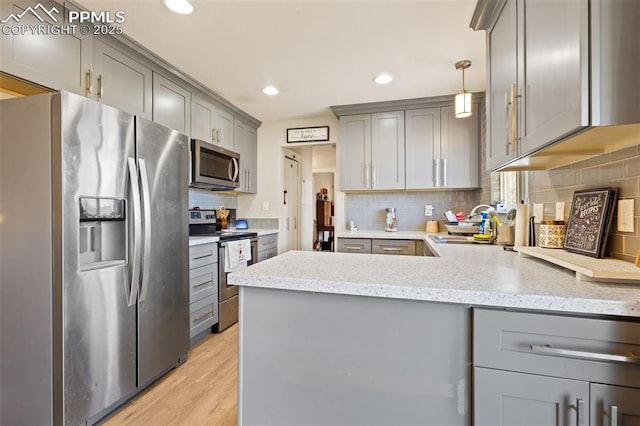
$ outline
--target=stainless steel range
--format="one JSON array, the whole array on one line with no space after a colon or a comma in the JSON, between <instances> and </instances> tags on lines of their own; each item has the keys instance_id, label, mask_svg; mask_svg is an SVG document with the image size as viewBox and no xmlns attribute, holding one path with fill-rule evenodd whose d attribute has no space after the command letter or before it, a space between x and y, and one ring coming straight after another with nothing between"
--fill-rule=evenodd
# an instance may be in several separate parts
<instances>
[{"instance_id":1,"label":"stainless steel range","mask_svg":"<svg viewBox=\"0 0 640 426\"><path fill-rule=\"evenodd\" d=\"M220 238L218 245L218 299L219 321L213 328L213 332L220 332L232 325L238 321L238 290L237 286L228 284L227 279L228 272L225 267L226 263L227 250L230 242L241 240L249 240L251 249L251 260L247 261L247 266L257 262L258 258L257 233L230 229L220 229L216 222L216 210L189 210L189 236L216 236ZM231 215L235 217L234 211Z\"/></svg>"}]
</instances>

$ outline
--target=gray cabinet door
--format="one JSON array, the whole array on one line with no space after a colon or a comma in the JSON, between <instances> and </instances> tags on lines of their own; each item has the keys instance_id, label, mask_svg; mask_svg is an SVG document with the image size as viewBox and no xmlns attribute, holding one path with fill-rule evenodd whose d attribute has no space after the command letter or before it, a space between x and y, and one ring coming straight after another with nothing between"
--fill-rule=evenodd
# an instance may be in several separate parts
<instances>
[{"instance_id":1,"label":"gray cabinet door","mask_svg":"<svg viewBox=\"0 0 640 426\"><path fill-rule=\"evenodd\" d=\"M189 119L190 121L191 93L187 90L156 73L153 73L153 121L162 124L179 132L188 135L190 130Z\"/></svg>"},{"instance_id":2,"label":"gray cabinet door","mask_svg":"<svg viewBox=\"0 0 640 426\"><path fill-rule=\"evenodd\" d=\"M588 13L589 1L526 1L526 7L524 11L524 24L519 27L519 42L520 50L518 70L518 92L524 97L521 101L521 118L519 132L522 139L520 154L525 154L573 132L589 124L589 17Z\"/></svg>"},{"instance_id":3,"label":"gray cabinet door","mask_svg":"<svg viewBox=\"0 0 640 426\"><path fill-rule=\"evenodd\" d=\"M97 100L103 103L147 119L152 119L152 70L123 52L97 39L94 42L94 58L95 74L97 79L96 94Z\"/></svg>"},{"instance_id":4,"label":"gray cabinet door","mask_svg":"<svg viewBox=\"0 0 640 426\"><path fill-rule=\"evenodd\" d=\"M371 189L376 190L385 190L404 189L405 185L405 146L404 111L397 111L393 112L376 113L371 115Z\"/></svg>"},{"instance_id":5,"label":"gray cabinet door","mask_svg":"<svg viewBox=\"0 0 640 426\"><path fill-rule=\"evenodd\" d=\"M226 149L233 150L235 141L234 138L234 115L218 107L214 109L213 121L215 132L216 140L215 142L220 146Z\"/></svg>"},{"instance_id":6,"label":"gray cabinet door","mask_svg":"<svg viewBox=\"0 0 640 426\"><path fill-rule=\"evenodd\" d=\"M480 426L517 425L544 426L563 425L588 425L589 382L579 381L480 368L474 368L474 403L475 425Z\"/></svg>"},{"instance_id":7,"label":"gray cabinet door","mask_svg":"<svg viewBox=\"0 0 640 426\"><path fill-rule=\"evenodd\" d=\"M93 39L91 35L81 35L79 30L74 34L53 34L49 35L32 34L30 30L18 35L4 34L0 35L0 69L5 72L21 78L55 90L66 90L84 96L88 93L87 73L92 66L93 61L92 57ZM58 12L52 11L52 18L41 14L46 18L44 23L40 22L31 12L22 16L16 26L29 25L63 25L63 7L59 4L46 0L38 3L49 11L54 7ZM26 7L35 5L35 2L3 1L0 5L0 16L7 17L11 14L18 16L24 12ZM13 21L8 21L3 27L9 28Z\"/></svg>"},{"instance_id":8,"label":"gray cabinet door","mask_svg":"<svg viewBox=\"0 0 640 426\"><path fill-rule=\"evenodd\" d=\"M478 151L479 142L478 138L479 132L479 104L472 104L472 116L464 118L455 118L454 107L442 107L441 112L440 168L442 178L441 186L452 188L473 188L479 186Z\"/></svg>"},{"instance_id":9,"label":"gray cabinet door","mask_svg":"<svg viewBox=\"0 0 640 426\"><path fill-rule=\"evenodd\" d=\"M370 189L369 183L371 179L371 114L360 114L362 115L344 116L340 118L340 129L341 133L340 142L338 145L340 162L340 189L343 191L354 190L363 190Z\"/></svg>"},{"instance_id":10,"label":"gray cabinet door","mask_svg":"<svg viewBox=\"0 0 640 426\"><path fill-rule=\"evenodd\" d=\"M245 123L235 119L234 128L234 146L230 149L240 153L240 166L239 187L234 191L248 193L256 193L257 189L257 131Z\"/></svg>"},{"instance_id":11,"label":"gray cabinet door","mask_svg":"<svg viewBox=\"0 0 640 426\"><path fill-rule=\"evenodd\" d=\"M406 189L425 189L438 187L440 183L437 172L439 167L436 148L440 144L441 136L441 123L440 108L424 108L426 109L406 110L405 115L405 136L406 158L405 164L406 170Z\"/></svg>"},{"instance_id":12,"label":"gray cabinet door","mask_svg":"<svg viewBox=\"0 0 640 426\"><path fill-rule=\"evenodd\" d=\"M195 95L192 96L191 115L191 138L213 143L214 123L214 119L215 113L213 104Z\"/></svg>"},{"instance_id":13,"label":"gray cabinet door","mask_svg":"<svg viewBox=\"0 0 640 426\"><path fill-rule=\"evenodd\" d=\"M598 426L607 426L611 425L626 426L640 426L640 389L597 384L591 384L591 425Z\"/></svg>"},{"instance_id":14,"label":"gray cabinet door","mask_svg":"<svg viewBox=\"0 0 640 426\"><path fill-rule=\"evenodd\" d=\"M512 139L512 131L515 124L512 120L513 108L511 101L511 91L517 80L517 7L516 0L507 0L494 27L487 35L488 63L488 80L487 113L486 169L491 170L507 162L515 157L514 146Z\"/></svg>"}]
</instances>

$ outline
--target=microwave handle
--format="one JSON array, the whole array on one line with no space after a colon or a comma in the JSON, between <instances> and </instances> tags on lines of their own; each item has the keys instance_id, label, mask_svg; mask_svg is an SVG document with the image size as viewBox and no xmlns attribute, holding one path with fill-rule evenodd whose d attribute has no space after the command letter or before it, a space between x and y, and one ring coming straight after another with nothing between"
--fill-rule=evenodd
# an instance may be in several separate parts
<instances>
[{"instance_id":1,"label":"microwave handle","mask_svg":"<svg viewBox=\"0 0 640 426\"><path fill-rule=\"evenodd\" d=\"M229 178L233 181L235 182L238 176L239 172L239 164L237 159L235 158L231 158L232 161L229 164ZM233 164L233 173L231 170L232 166L230 165Z\"/></svg>"}]
</instances>

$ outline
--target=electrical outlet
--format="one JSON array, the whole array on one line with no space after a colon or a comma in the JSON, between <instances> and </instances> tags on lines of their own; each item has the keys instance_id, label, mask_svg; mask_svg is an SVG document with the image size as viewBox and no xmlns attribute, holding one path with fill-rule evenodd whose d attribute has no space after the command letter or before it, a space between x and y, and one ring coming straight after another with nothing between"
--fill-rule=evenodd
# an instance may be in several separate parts
<instances>
[{"instance_id":1,"label":"electrical outlet","mask_svg":"<svg viewBox=\"0 0 640 426\"><path fill-rule=\"evenodd\" d=\"M269 209L269 202L267 201L263 201L262 204L262 210L264 211L268 211Z\"/></svg>"},{"instance_id":2,"label":"electrical outlet","mask_svg":"<svg viewBox=\"0 0 640 426\"><path fill-rule=\"evenodd\" d=\"M635 200L631 199L618 200L618 210L617 215L618 219L617 223L618 231L623 232L634 232L634 201Z\"/></svg>"},{"instance_id":3,"label":"electrical outlet","mask_svg":"<svg viewBox=\"0 0 640 426\"><path fill-rule=\"evenodd\" d=\"M535 216L534 222L536 223L540 223L543 219L544 213L544 204L540 203L534 203L533 208L533 216Z\"/></svg>"},{"instance_id":4,"label":"electrical outlet","mask_svg":"<svg viewBox=\"0 0 640 426\"><path fill-rule=\"evenodd\" d=\"M427 216L432 216L433 214L434 207L431 205L425 205L424 215Z\"/></svg>"}]
</instances>

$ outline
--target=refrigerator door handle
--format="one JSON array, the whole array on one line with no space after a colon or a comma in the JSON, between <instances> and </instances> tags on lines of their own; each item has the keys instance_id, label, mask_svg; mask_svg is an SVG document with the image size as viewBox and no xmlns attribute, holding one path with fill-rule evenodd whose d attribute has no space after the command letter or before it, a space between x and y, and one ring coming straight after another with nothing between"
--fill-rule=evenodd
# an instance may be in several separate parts
<instances>
[{"instance_id":1,"label":"refrigerator door handle","mask_svg":"<svg viewBox=\"0 0 640 426\"><path fill-rule=\"evenodd\" d=\"M141 227L141 205L139 183L137 169L134 158L129 157L128 162L129 178L130 176L133 207L134 237L132 240L134 245L132 273L128 301L128 306L132 306L136 304L138 296L138 284L140 273Z\"/></svg>"},{"instance_id":2,"label":"refrigerator door handle","mask_svg":"<svg viewBox=\"0 0 640 426\"><path fill-rule=\"evenodd\" d=\"M151 208L150 195L146 163L144 159L139 159L139 164L141 183L143 204L144 220L144 235L143 260L142 282L139 300L143 302L146 298L149 279L151 241Z\"/></svg>"}]
</instances>

